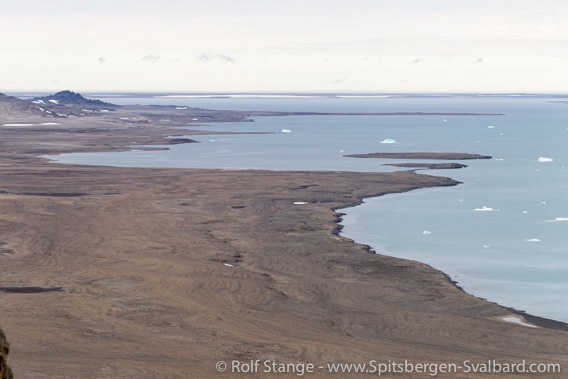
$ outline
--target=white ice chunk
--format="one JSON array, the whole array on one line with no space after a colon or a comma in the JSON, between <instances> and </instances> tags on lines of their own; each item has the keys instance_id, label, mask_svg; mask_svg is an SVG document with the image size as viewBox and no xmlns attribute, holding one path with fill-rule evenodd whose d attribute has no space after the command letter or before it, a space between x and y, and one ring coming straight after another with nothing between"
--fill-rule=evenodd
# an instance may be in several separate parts
<instances>
[{"instance_id":1,"label":"white ice chunk","mask_svg":"<svg viewBox=\"0 0 568 379\"><path fill-rule=\"evenodd\" d=\"M386 139L381 142L379 143L386 144L395 144L397 143L396 140L392 139Z\"/></svg>"},{"instance_id":2,"label":"white ice chunk","mask_svg":"<svg viewBox=\"0 0 568 379\"><path fill-rule=\"evenodd\" d=\"M541 242L541 240L539 239L534 238L530 239L526 239L526 242Z\"/></svg>"},{"instance_id":3,"label":"white ice chunk","mask_svg":"<svg viewBox=\"0 0 568 379\"><path fill-rule=\"evenodd\" d=\"M46 122L48 123L41 123L40 125L48 126L55 125L60 125L60 123L50 122Z\"/></svg>"},{"instance_id":4,"label":"white ice chunk","mask_svg":"<svg viewBox=\"0 0 568 379\"><path fill-rule=\"evenodd\" d=\"M558 217L553 220L548 221L550 222L567 222L568 220L568 218L562 217Z\"/></svg>"},{"instance_id":5,"label":"white ice chunk","mask_svg":"<svg viewBox=\"0 0 568 379\"><path fill-rule=\"evenodd\" d=\"M15 123L17 124L3 124L3 126L13 127L22 126L33 126L37 124L19 124Z\"/></svg>"},{"instance_id":6,"label":"white ice chunk","mask_svg":"<svg viewBox=\"0 0 568 379\"><path fill-rule=\"evenodd\" d=\"M283 129L282 128L281 133L291 133L291 130L287 129Z\"/></svg>"},{"instance_id":7,"label":"white ice chunk","mask_svg":"<svg viewBox=\"0 0 568 379\"><path fill-rule=\"evenodd\" d=\"M424 233L422 234L426 235L431 234L431 232L426 230L422 232Z\"/></svg>"},{"instance_id":8,"label":"white ice chunk","mask_svg":"<svg viewBox=\"0 0 568 379\"><path fill-rule=\"evenodd\" d=\"M475 211L492 211L495 209L485 206L481 207L483 208L475 208Z\"/></svg>"},{"instance_id":9,"label":"white ice chunk","mask_svg":"<svg viewBox=\"0 0 568 379\"><path fill-rule=\"evenodd\" d=\"M551 158L543 157L539 157L538 160L538 162L551 162L554 160Z\"/></svg>"},{"instance_id":10,"label":"white ice chunk","mask_svg":"<svg viewBox=\"0 0 568 379\"><path fill-rule=\"evenodd\" d=\"M489 125L488 128L493 129L496 127L492 125Z\"/></svg>"}]
</instances>

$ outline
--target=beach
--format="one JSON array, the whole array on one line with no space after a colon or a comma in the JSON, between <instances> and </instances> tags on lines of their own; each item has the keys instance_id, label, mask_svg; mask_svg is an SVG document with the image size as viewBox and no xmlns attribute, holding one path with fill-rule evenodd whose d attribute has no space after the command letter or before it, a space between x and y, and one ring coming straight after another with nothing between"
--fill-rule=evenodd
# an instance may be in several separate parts
<instances>
[{"instance_id":1,"label":"beach","mask_svg":"<svg viewBox=\"0 0 568 379\"><path fill-rule=\"evenodd\" d=\"M268 362L306 364L385 362L443 363L484 362L517 363L522 361L567 366L567 325L522 314L464 293L442 273L422 263L383 256L337 234L342 208L353 206L365 198L421 188L457 185L453 179L423 175L410 171L375 173L298 171L161 169L50 164L39 155L71 152L127 150L132 141L142 145L163 144L166 137L182 133L158 123L131 122L141 114L126 109L119 114L95 118L59 119L52 125L43 125L45 118L18 115L2 119L1 127L0 190L2 276L0 284L0 324L12 346L7 361L18 377L32 378L155 377L283 377L285 373L235 372L232 362ZM448 378L486 377L490 374L461 372L436 374ZM211 116L218 121L237 121L245 119L234 114L214 112ZM333 377L326 369L317 369L306 377ZM217 362L229 363L229 369L221 374ZM400 377L430 377L423 373L406 373ZM565 373L546 373L543 377L565 377ZM183 135L212 132L183 130ZM152 121L168 115L163 108ZM498 377L520 377L516 374L501 373ZM335 377L359 377L357 373Z\"/></svg>"}]
</instances>

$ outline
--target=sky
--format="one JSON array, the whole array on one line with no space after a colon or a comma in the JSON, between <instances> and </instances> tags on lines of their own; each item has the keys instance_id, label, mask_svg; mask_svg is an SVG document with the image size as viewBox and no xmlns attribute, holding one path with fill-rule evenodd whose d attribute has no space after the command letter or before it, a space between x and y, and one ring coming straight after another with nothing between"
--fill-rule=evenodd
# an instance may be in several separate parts
<instances>
[{"instance_id":1,"label":"sky","mask_svg":"<svg viewBox=\"0 0 568 379\"><path fill-rule=\"evenodd\" d=\"M0 0L0 92L27 90L55 91L59 90L189 92L502 92L568 93L568 0L148 0Z\"/></svg>"}]
</instances>

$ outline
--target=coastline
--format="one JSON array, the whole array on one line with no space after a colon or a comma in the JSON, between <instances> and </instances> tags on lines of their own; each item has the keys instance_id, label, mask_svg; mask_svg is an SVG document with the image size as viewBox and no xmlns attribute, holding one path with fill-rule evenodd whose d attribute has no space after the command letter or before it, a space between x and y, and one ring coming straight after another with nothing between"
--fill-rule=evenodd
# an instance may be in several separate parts
<instances>
[{"instance_id":1,"label":"coastline","mask_svg":"<svg viewBox=\"0 0 568 379\"><path fill-rule=\"evenodd\" d=\"M2 127L4 135L19 137L10 153L0 156L5 240L14 252L2 256L7 271L1 287L35 287L60 290L26 293L4 293L0 320L13 346L8 361L17 373L38 374L42 369L55 375L72 372L75 377L86 377L112 361L112 376L162 372L180 376L189 371L205 377L216 377L214 362L220 359L275 359L281 362L327 362L401 359L440 360L486 359L500 357L510 360L522 358L565 363L566 335L544 324L537 330L493 320L512 311L459 291L446 275L422 263L367 253L366 247L338 235L338 210L360 204L364 198L433 186L458 184L454 180L406 171L392 173L232 171L181 169L133 169L53 164L36 157L44 151L96 149L107 143L114 149L133 138L158 140L173 129L136 129L83 133L64 125L54 134L37 129L26 137ZM143 364L138 357L153 357Z\"/></svg>"}]
</instances>

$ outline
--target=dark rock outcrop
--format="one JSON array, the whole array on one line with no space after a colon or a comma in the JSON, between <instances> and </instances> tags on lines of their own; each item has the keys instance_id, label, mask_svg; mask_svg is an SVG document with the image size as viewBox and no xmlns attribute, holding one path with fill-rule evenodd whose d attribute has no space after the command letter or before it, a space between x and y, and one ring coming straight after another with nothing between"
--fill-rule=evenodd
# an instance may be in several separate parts
<instances>
[{"instance_id":1,"label":"dark rock outcrop","mask_svg":"<svg viewBox=\"0 0 568 379\"><path fill-rule=\"evenodd\" d=\"M75 105L91 107L119 107L113 104L104 102L99 100L88 99L77 93L67 90L61 91L53 95L42 97L38 97L31 100L37 102L41 101L48 105Z\"/></svg>"},{"instance_id":2,"label":"dark rock outcrop","mask_svg":"<svg viewBox=\"0 0 568 379\"><path fill-rule=\"evenodd\" d=\"M174 139L169 139L168 142L169 145L181 144L192 143L198 143L200 142L192 139L182 138L172 138Z\"/></svg>"},{"instance_id":3,"label":"dark rock outcrop","mask_svg":"<svg viewBox=\"0 0 568 379\"><path fill-rule=\"evenodd\" d=\"M8 367L7 362L7 357L9 350L9 345L5 337L4 333L0 328L0 378L5 379L13 379L13 374L12 370Z\"/></svg>"}]
</instances>

